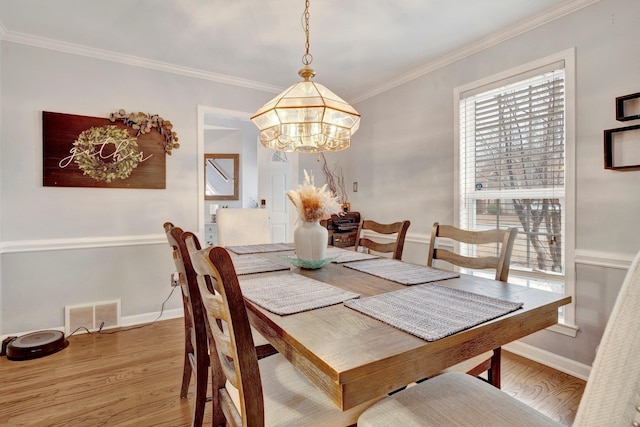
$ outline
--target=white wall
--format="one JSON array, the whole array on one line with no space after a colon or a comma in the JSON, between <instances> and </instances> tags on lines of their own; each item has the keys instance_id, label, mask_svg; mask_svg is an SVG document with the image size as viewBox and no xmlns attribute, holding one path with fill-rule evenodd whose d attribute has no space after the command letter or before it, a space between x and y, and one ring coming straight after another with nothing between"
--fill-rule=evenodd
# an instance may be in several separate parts
<instances>
[{"instance_id":1,"label":"white wall","mask_svg":"<svg viewBox=\"0 0 640 427\"><path fill-rule=\"evenodd\" d=\"M252 111L271 98L274 94L164 72L3 41L1 53L0 180L2 187L0 198L1 259L0 296L1 334L14 333L63 326L64 306L118 298L122 298L122 313L125 317L157 312L170 291L169 278L173 263L162 226L165 221L171 221L185 229L198 230L198 199L197 106L202 105L237 111ZM42 110L98 117L105 117L121 108L133 112L155 113L172 122L179 138L180 147L167 157L166 186L165 190L42 187ZM165 310L182 308L177 292L166 305Z\"/></svg>"},{"instance_id":2,"label":"white wall","mask_svg":"<svg viewBox=\"0 0 640 427\"><path fill-rule=\"evenodd\" d=\"M575 222L577 257L597 259L577 263L576 320L580 330L575 338L544 330L522 341L589 366L625 273L623 269L600 266L620 264L618 258L628 259L640 249L640 200L637 195L640 187L640 172L616 172L603 169L603 130L635 124L615 121L615 97L640 92L640 3L636 0L602 0L583 9L443 67L355 105L362 117L360 130L355 134L349 150L332 155L330 163L339 160L343 166L352 209L380 221L411 220L404 260L425 263L428 243L427 237L434 221L453 223L454 132L454 88L576 46L577 63L576 184L577 191L576 218L567 219ZM312 168L321 176L315 159L306 159L300 168ZM351 192L353 180L359 182L359 192Z\"/></svg>"}]
</instances>

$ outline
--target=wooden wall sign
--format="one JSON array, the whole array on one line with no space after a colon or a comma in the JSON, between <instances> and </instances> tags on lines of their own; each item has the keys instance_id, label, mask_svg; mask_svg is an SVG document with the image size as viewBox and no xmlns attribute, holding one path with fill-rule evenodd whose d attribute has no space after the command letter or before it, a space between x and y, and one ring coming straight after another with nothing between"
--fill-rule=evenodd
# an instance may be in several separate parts
<instances>
[{"instance_id":1,"label":"wooden wall sign","mask_svg":"<svg viewBox=\"0 0 640 427\"><path fill-rule=\"evenodd\" d=\"M166 137L154 130L136 136L136 130L124 123L103 118L48 112L44 111L43 116L43 186L165 189L166 187L166 154L171 152L166 150Z\"/></svg>"}]
</instances>

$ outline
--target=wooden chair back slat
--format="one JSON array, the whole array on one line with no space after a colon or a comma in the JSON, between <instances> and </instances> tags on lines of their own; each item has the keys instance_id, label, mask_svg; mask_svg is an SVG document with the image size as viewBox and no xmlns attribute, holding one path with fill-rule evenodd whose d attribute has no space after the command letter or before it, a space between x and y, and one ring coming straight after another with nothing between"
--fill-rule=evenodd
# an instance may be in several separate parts
<instances>
[{"instance_id":1,"label":"wooden chair back slat","mask_svg":"<svg viewBox=\"0 0 640 427\"><path fill-rule=\"evenodd\" d=\"M479 269L491 268L496 270L495 280L507 281L508 279L511 255L515 239L517 235L517 228L512 228L503 230L498 229L479 231L465 230L449 225L441 225L436 221L432 229L427 265L432 267L436 258L464 268ZM478 245L495 243L500 247L498 256L490 256L468 257L438 247L438 238L447 238L459 242Z\"/></svg>"},{"instance_id":2,"label":"wooden chair back slat","mask_svg":"<svg viewBox=\"0 0 640 427\"><path fill-rule=\"evenodd\" d=\"M490 257L469 257L463 256L445 249L436 249L433 258L435 259L439 259L464 268L477 269L485 269L496 268L499 262L499 258L494 256Z\"/></svg>"},{"instance_id":3,"label":"wooden chair back slat","mask_svg":"<svg viewBox=\"0 0 640 427\"><path fill-rule=\"evenodd\" d=\"M362 246L374 251L384 253L390 253L395 251L397 247L397 242L387 243L382 243L376 242L367 238L361 238L359 243L361 247Z\"/></svg>"},{"instance_id":4,"label":"wooden chair back slat","mask_svg":"<svg viewBox=\"0 0 640 427\"><path fill-rule=\"evenodd\" d=\"M401 260L407 231L410 225L410 221L406 220L389 224L384 224L371 220L362 220L357 231L355 249L357 251L359 247L364 247L377 252L386 253L392 253L392 259ZM395 242L387 243L380 243L362 236L364 230L370 230L376 233L385 235L396 234L396 238Z\"/></svg>"}]
</instances>

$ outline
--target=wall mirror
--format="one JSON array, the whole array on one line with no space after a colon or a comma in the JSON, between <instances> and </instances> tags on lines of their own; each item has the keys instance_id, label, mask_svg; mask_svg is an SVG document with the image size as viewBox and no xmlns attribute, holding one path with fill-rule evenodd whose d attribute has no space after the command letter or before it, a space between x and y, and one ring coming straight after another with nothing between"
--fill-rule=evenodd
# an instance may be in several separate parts
<instances>
[{"instance_id":1,"label":"wall mirror","mask_svg":"<svg viewBox=\"0 0 640 427\"><path fill-rule=\"evenodd\" d=\"M239 200L239 154L204 154L205 170L205 200Z\"/></svg>"}]
</instances>

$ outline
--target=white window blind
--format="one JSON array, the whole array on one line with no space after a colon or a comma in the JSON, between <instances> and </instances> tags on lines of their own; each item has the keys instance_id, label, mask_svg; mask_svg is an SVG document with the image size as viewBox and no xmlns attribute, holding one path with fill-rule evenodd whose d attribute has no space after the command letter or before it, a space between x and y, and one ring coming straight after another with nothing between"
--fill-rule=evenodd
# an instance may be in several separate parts
<instances>
[{"instance_id":1,"label":"white window blind","mask_svg":"<svg viewBox=\"0 0 640 427\"><path fill-rule=\"evenodd\" d=\"M462 228L481 230L483 229L517 227L519 232L512 255L510 281L535 279L537 284L527 284L559 292L564 292L563 279L565 271L565 174L565 81L564 62L561 61L527 74L484 89L480 88L460 95L459 128L460 141L459 155L459 221ZM496 252L498 247L481 249L490 252ZM471 252L470 248L462 247L462 251Z\"/></svg>"}]
</instances>

